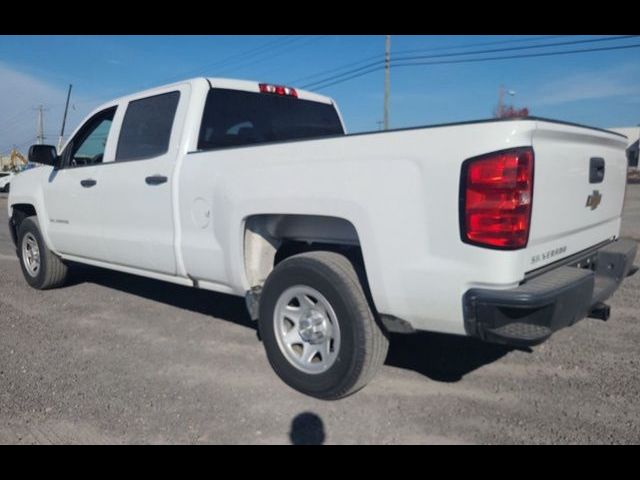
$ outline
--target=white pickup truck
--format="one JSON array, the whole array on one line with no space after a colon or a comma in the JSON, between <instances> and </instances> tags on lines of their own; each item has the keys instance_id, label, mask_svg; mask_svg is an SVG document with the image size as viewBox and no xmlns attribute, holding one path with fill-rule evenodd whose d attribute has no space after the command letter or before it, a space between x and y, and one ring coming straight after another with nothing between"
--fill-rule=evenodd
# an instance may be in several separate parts
<instances>
[{"instance_id":1,"label":"white pickup truck","mask_svg":"<svg viewBox=\"0 0 640 480\"><path fill-rule=\"evenodd\" d=\"M535 118L483 121L347 135L336 104L329 98L289 87L215 78L200 78L161 87L111 101L92 112L71 137L60 154L52 146L34 145L28 159L48 166L21 173L13 180L8 205L11 230L26 281L36 289L62 286L69 266L76 262L245 297L274 371L291 387L318 398L337 399L361 389L385 360L390 332L432 331L473 336L485 341L521 346L541 343L555 331L588 316L606 319L610 310L604 302L635 267L636 243L619 238L627 170L624 137L604 130Z\"/></svg>"}]
</instances>

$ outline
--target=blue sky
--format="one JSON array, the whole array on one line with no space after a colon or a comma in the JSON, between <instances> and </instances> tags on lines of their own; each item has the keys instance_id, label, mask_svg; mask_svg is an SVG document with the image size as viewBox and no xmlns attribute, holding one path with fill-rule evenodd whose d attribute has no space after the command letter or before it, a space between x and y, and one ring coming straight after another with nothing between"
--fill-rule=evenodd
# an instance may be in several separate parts
<instances>
[{"instance_id":1,"label":"blue sky","mask_svg":"<svg viewBox=\"0 0 640 480\"><path fill-rule=\"evenodd\" d=\"M105 100L152 86L201 75L251 79L300 87L313 80L304 77L342 66L357 68L362 60L372 57L383 58L385 36L316 36L0 36L0 152L5 153L14 143L24 151L35 138L37 104L45 105L45 131L48 143L56 144L68 84L73 83L72 108L67 126L68 134L90 110ZM489 118L496 104L500 85L517 92L510 100L518 107L527 106L531 114L603 127L632 126L640 124L640 48L567 55L391 69L391 128ZM470 50L519 47L527 45L604 38L592 36L537 37L527 36L409 36L393 35L392 56L406 50L423 50L422 55L447 54ZM320 91L338 101L350 132L376 130L382 117L384 72L379 71ZM506 52L512 54L593 48L640 43L640 37L620 40L530 50ZM482 46L493 42L514 42Z\"/></svg>"}]
</instances>

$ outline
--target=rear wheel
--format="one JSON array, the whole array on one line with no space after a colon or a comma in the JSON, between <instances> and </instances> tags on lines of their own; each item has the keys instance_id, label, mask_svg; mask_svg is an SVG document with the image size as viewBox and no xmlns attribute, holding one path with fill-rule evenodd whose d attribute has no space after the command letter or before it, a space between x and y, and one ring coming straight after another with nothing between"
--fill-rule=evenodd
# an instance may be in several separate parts
<instances>
[{"instance_id":1,"label":"rear wheel","mask_svg":"<svg viewBox=\"0 0 640 480\"><path fill-rule=\"evenodd\" d=\"M377 324L354 267L348 259L341 255L331 252L311 252L291 257L280 263L268 277L261 294L259 328L269 361L277 374L284 382L302 393L325 399L337 399L350 395L365 386L384 362L388 347L386 335Z\"/></svg>"},{"instance_id":2,"label":"rear wheel","mask_svg":"<svg viewBox=\"0 0 640 480\"><path fill-rule=\"evenodd\" d=\"M35 216L24 218L20 224L18 230L18 252L22 270L27 283L34 288L44 290L58 287L64 284L68 273L68 269L61 259L48 249L43 239Z\"/></svg>"}]
</instances>

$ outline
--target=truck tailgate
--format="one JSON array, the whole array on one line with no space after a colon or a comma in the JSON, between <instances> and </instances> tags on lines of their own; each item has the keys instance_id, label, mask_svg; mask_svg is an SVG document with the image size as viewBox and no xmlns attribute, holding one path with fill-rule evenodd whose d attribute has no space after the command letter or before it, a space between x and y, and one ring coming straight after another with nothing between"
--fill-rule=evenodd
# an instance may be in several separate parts
<instances>
[{"instance_id":1,"label":"truck tailgate","mask_svg":"<svg viewBox=\"0 0 640 480\"><path fill-rule=\"evenodd\" d=\"M525 271L530 271L554 262L617 236L619 231L626 184L627 164L625 153L626 137L600 130L552 122L538 121L533 136L533 147L535 155L534 187L530 235L528 244Z\"/></svg>"}]
</instances>

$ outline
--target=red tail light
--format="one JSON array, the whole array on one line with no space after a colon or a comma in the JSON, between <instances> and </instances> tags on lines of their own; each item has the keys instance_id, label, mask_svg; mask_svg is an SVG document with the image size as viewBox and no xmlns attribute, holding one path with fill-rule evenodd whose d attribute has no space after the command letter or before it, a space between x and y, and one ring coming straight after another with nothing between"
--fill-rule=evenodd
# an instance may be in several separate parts
<instances>
[{"instance_id":1,"label":"red tail light","mask_svg":"<svg viewBox=\"0 0 640 480\"><path fill-rule=\"evenodd\" d=\"M297 91L294 89L289 87L278 85L274 85L261 83L259 85L259 89L261 93L269 93L284 96L298 97Z\"/></svg>"},{"instance_id":2,"label":"red tail light","mask_svg":"<svg viewBox=\"0 0 640 480\"><path fill-rule=\"evenodd\" d=\"M461 230L462 240L467 243L493 248L510 250L526 247L528 241L532 206L534 158L532 147L525 147L497 152L467 160L463 165L462 171L460 200L461 204Z\"/></svg>"}]
</instances>

